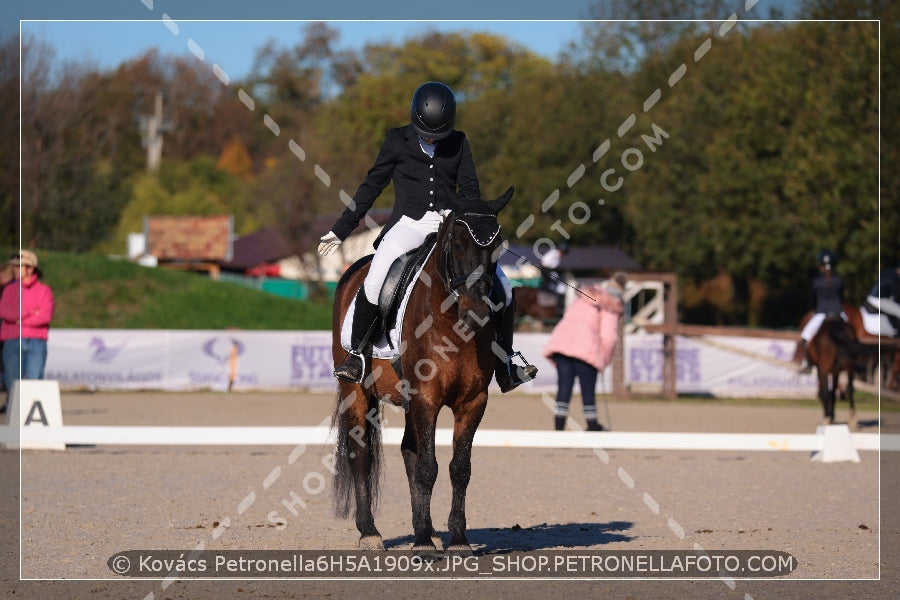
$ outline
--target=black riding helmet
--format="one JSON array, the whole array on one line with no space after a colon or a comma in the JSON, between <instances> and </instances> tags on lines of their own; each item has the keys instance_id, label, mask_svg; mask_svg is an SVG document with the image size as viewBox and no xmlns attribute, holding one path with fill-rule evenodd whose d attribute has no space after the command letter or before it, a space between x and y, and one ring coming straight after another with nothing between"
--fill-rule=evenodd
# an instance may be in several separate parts
<instances>
[{"instance_id":1,"label":"black riding helmet","mask_svg":"<svg viewBox=\"0 0 900 600\"><path fill-rule=\"evenodd\" d=\"M432 140L440 140L448 136L452 131L455 123L456 103L452 90L445 84L433 81L422 84L415 92L412 99L410 110L410 116L413 127L421 137Z\"/></svg>"},{"instance_id":2,"label":"black riding helmet","mask_svg":"<svg viewBox=\"0 0 900 600\"><path fill-rule=\"evenodd\" d=\"M817 261L819 265L824 267L831 270L834 266L836 261L835 255L829 250L825 249L819 253Z\"/></svg>"}]
</instances>

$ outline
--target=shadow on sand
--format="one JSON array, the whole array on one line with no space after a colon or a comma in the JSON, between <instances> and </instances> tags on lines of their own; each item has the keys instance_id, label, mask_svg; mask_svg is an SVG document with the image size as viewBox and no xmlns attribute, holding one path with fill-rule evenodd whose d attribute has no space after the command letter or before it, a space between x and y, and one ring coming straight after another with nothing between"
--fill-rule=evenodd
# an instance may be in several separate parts
<instances>
[{"instance_id":1,"label":"shadow on sand","mask_svg":"<svg viewBox=\"0 0 900 600\"><path fill-rule=\"evenodd\" d=\"M633 527L634 523L622 521L614 521L607 523L583 523L549 524L545 523L524 527L517 525L505 528L491 528L469 529L467 533L469 542L476 554L500 554L508 552L576 548L591 548L617 542L627 542L633 538L623 533ZM387 549L406 549L412 546L413 540L412 534L383 540ZM438 531L440 536L446 546L448 540L446 531Z\"/></svg>"}]
</instances>

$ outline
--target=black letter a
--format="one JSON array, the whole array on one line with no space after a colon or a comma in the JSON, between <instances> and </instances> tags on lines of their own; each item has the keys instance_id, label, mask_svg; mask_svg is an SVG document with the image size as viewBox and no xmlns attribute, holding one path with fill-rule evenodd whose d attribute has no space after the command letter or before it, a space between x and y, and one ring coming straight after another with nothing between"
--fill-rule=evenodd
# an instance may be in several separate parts
<instances>
[{"instance_id":1,"label":"black letter a","mask_svg":"<svg viewBox=\"0 0 900 600\"><path fill-rule=\"evenodd\" d=\"M38 420L46 426L50 426L40 400L35 400L29 412L28 416L24 425L30 425L33 420ZM35 419L34 416L36 411L39 413L39 417Z\"/></svg>"}]
</instances>

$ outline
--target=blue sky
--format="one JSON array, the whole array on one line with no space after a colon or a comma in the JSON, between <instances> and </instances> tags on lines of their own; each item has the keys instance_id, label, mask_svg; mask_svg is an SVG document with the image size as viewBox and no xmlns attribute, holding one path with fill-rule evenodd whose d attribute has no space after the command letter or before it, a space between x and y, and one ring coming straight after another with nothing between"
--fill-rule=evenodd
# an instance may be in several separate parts
<instances>
[{"instance_id":1,"label":"blue sky","mask_svg":"<svg viewBox=\"0 0 900 600\"><path fill-rule=\"evenodd\" d=\"M165 21L158 19L125 21L23 21L21 25L23 35L30 35L54 48L59 59L85 61L104 69L114 68L126 60L132 59L152 48L158 48L162 53L192 57L202 56L205 62L218 64L233 80L249 73L256 51L269 40L275 40L281 47L289 47L301 41L305 21ZM576 20L563 21L329 21L329 26L340 32L336 47L357 49L371 42L389 42L398 43L431 30L472 32L482 31L500 35L550 59L554 59L569 42L580 37L581 24Z\"/></svg>"},{"instance_id":2,"label":"blue sky","mask_svg":"<svg viewBox=\"0 0 900 600\"><path fill-rule=\"evenodd\" d=\"M287 48L301 39L301 21L326 20L342 32L338 47L360 48L367 42L388 41L398 43L432 28L440 30L485 31L501 35L551 59L580 33L579 19L586 19L599 0L453 0L423 2L416 0L330 0L326 3L319 0L143 0L0 0L0 40L15 34L19 28L56 48L60 58L91 61L102 68L112 68L155 47L167 54L194 54L201 49L205 61L218 64L231 78L239 78L249 70L255 51L271 37ZM758 0L748 12L745 0L732 0L742 18L766 18L773 7L793 6L797 0ZM192 39L194 52L187 45Z\"/></svg>"}]
</instances>

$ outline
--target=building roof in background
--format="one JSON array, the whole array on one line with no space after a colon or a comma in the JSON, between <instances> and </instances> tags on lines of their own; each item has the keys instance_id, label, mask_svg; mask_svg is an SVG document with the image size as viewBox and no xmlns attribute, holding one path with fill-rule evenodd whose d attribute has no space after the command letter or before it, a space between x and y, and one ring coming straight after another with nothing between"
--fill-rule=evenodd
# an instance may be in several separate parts
<instances>
[{"instance_id":1,"label":"building roof in background","mask_svg":"<svg viewBox=\"0 0 900 600\"><path fill-rule=\"evenodd\" d=\"M316 217L305 236L292 244L285 240L282 232L273 225L236 239L233 245L233 256L231 260L220 264L222 268L231 271L244 271L264 263L272 263L296 254L296 248L306 248L311 252L315 252L320 238L329 231L337 218L336 214ZM365 230L371 225L381 226L386 223L391 213L390 209L369 210L364 220L350 235L355 235Z\"/></svg>"}]
</instances>

